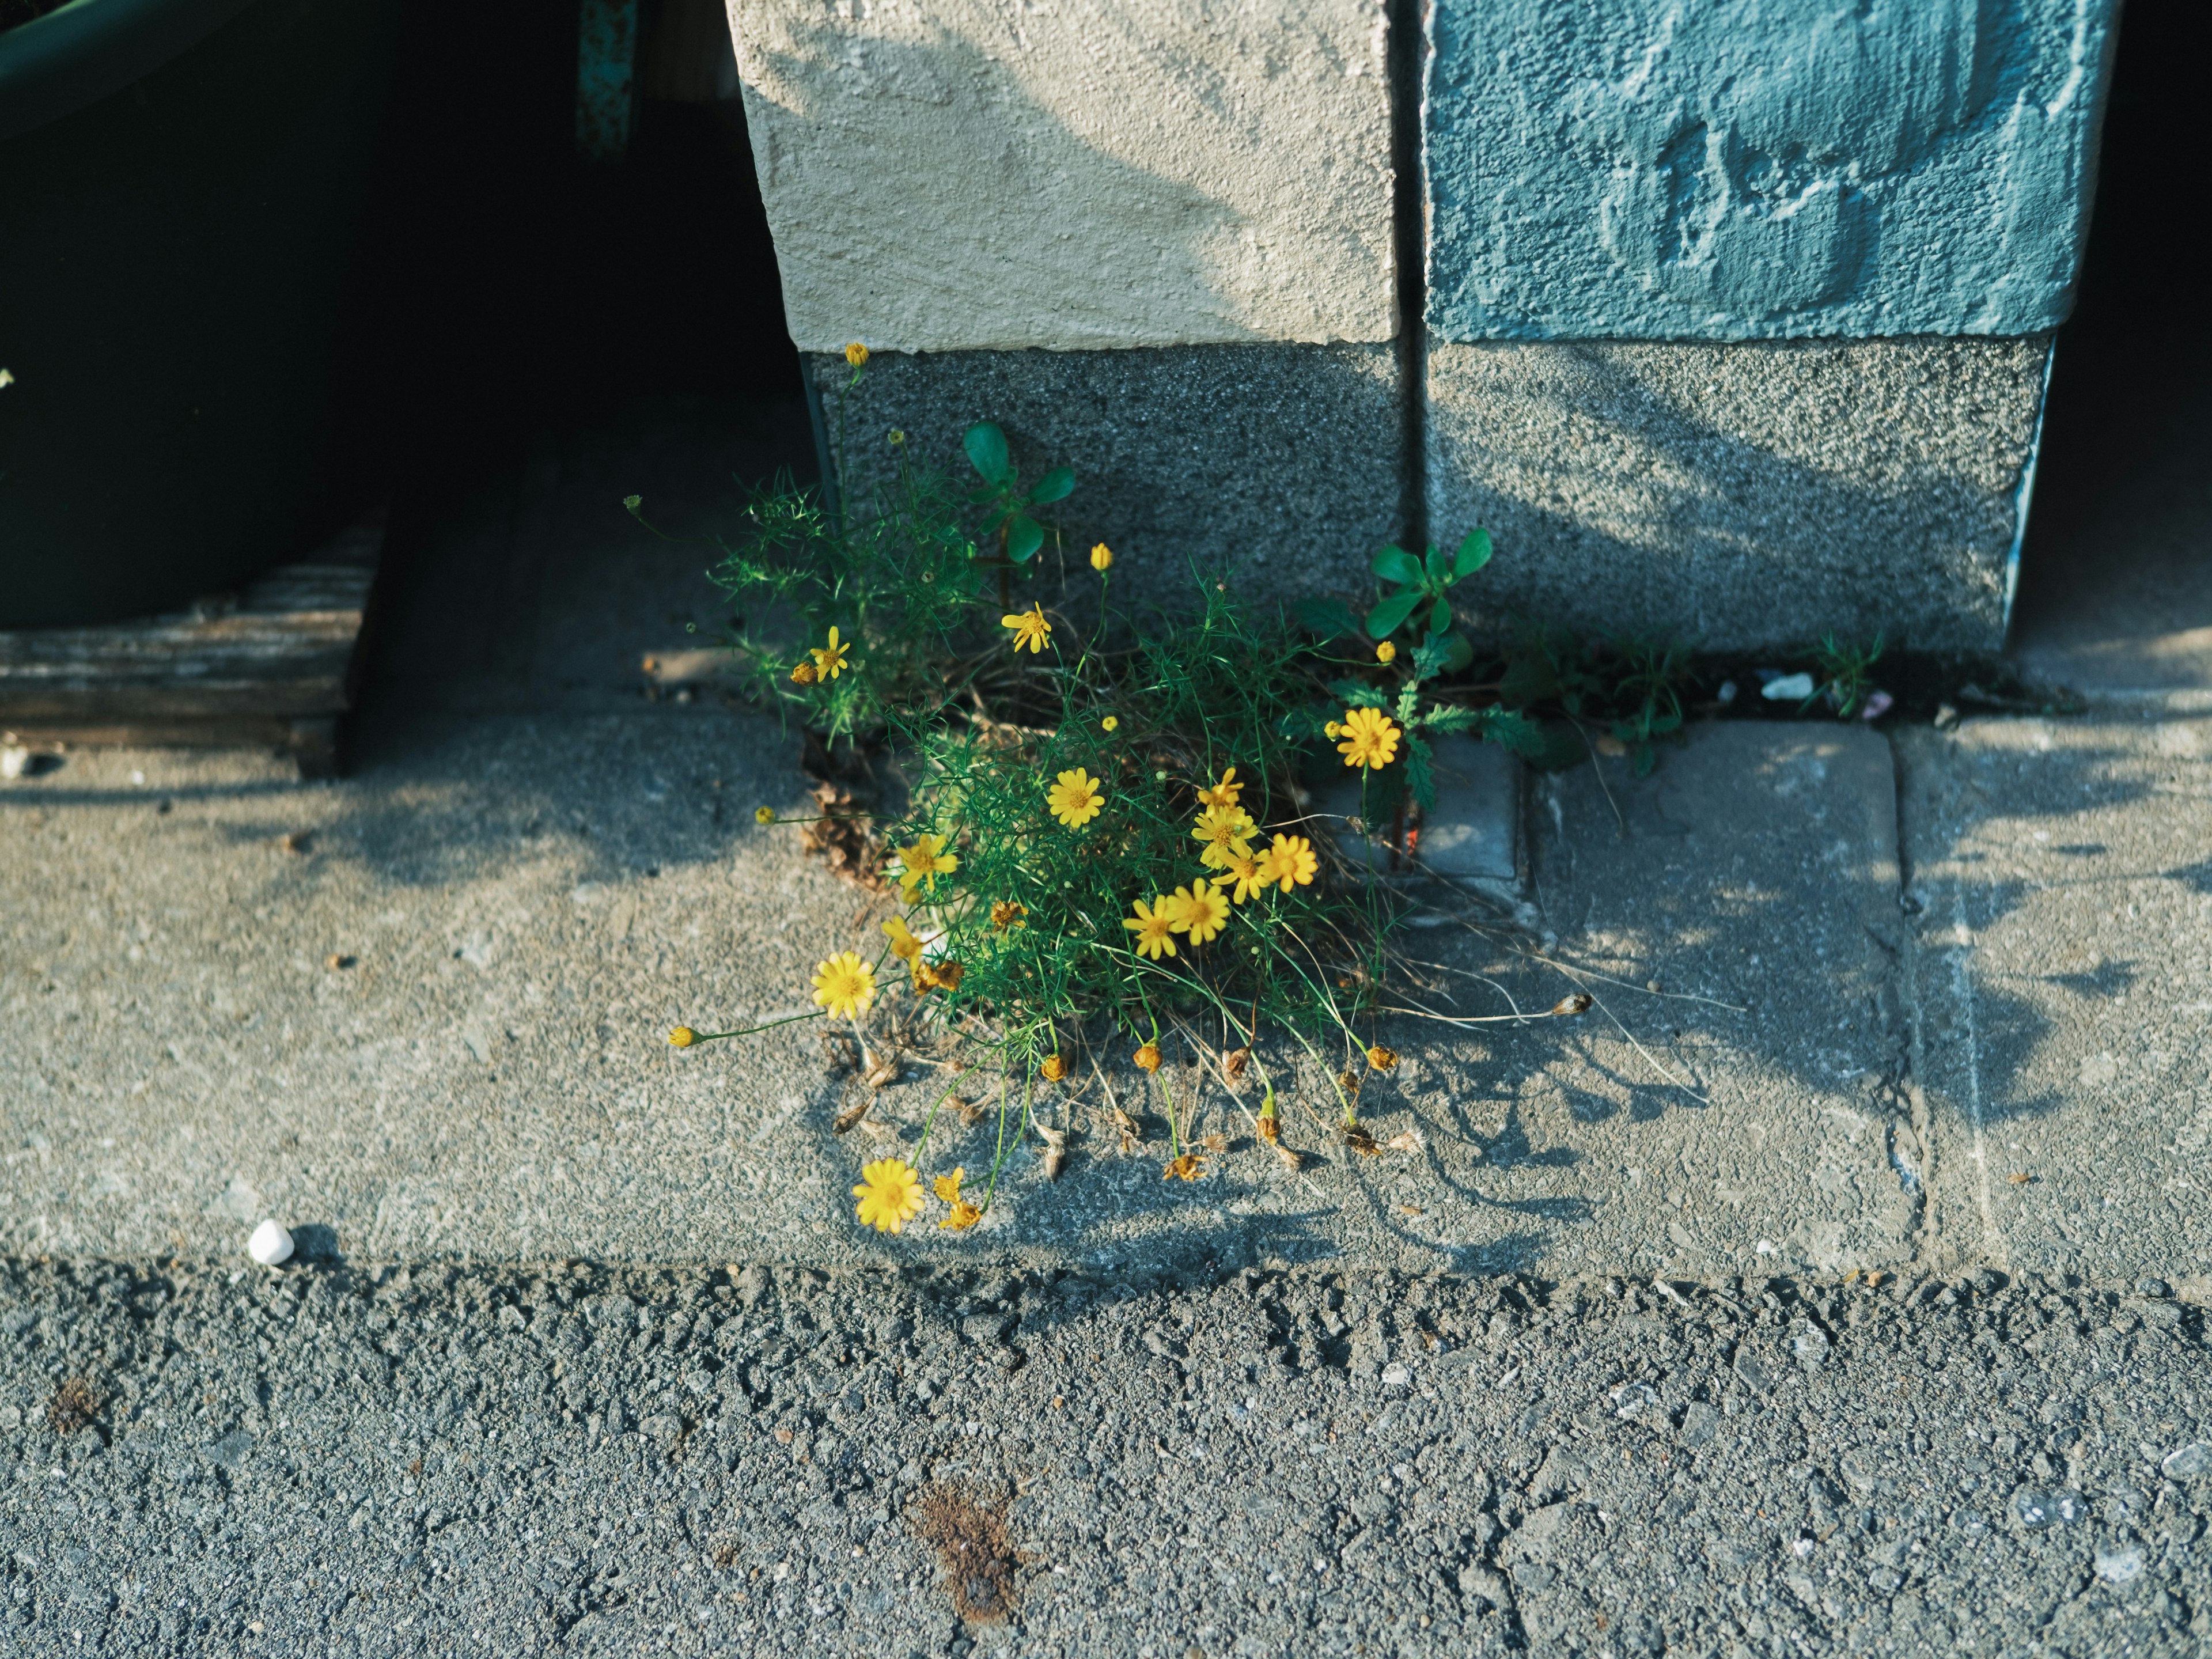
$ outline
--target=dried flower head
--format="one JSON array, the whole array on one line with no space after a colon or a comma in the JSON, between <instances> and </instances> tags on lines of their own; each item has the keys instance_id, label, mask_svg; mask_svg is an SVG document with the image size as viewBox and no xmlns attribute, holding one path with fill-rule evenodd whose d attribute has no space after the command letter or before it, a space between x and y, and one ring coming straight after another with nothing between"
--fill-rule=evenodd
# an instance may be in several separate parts
<instances>
[{"instance_id":1,"label":"dried flower head","mask_svg":"<svg viewBox=\"0 0 2212 1659\"><path fill-rule=\"evenodd\" d=\"M961 1185L964 1176L964 1166L957 1166L948 1175L941 1175L933 1178L932 1185L936 1196L943 1202L951 1204L960 1201Z\"/></svg>"},{"instance_id":2,"label":"dried flower head","mask_svg":"<svg viewBox=\"0 0 2212 1659\"><path fill-rule=\"evenodd\" d=\"M1020 903L1009 900L994 902L991 908L990 921L994 931L1002 933L1026 927L1027 908Z\"/></svg>"},{"instance_id":3,"label":"dried flower head","mask_svg":"<svg viewBox=\"0 0 2212 1659\"><path fill-rule=\"evenodd\" d=\"M1147 1042L1137 1049L1133 1056L1133 1064L1148 1073L1157 1073L1163 1062L1163 1054L1156 1044Z\"/></svg>"},{"instance_id":4,"label":"dried flower head","mask_svg":"<svg viewBox=\"0 0 2212 1659\"><path fill-rule=\"evenodd\" d=\"M1055 1053L1048 1056L1042 1063L1040 1068L1041 1075L1048 1082L1059 1082L1066 1077L1067 1071L1066 1062L1061 1054Z\"/></svg>"},{"instance_id":5,"label":"dried flower head","mask_svg":"<svg viewBox=\"0 0 2212 1659\"><path fill-rule=\"evenodd\" d=\"M803 661L795 665L789 675L793 682L802 686L813 684L818 678L817 670L811 661Z\"/></svg>"},{"instance_id":6,"label":"dried flower head","mask_svg":"<svg viewBox=\"0 0 2212 1659\"><path fill-rule=\"evenodd\" d=\"M1185 1153L1165 1164L1163 1170L1163 1179L1180 1179L1188 1182L1201 1178L1205 1172L1204 1160L1194 1153Z\"/></svg>"},{"instance_id":7,"label":"dried flower head","mask_svg":"<svg viewBox=\"0 0 2212 1659\"><path fill-rule=\"evenodd\" d=\"M1378 1072L1389 1072L1397 1066L1400 1057L1395 1050L1378 1045L1370 1047L1366 1052L1366 1059L1370 1068Z\"/></svg>"},{"instance_id":8,"label":"dried flower head","mask_svg":"<svg viewBox=\"0 0 2212 1659\"><path fill-rule=\"evenodd\" d=\"M975 1225L981 1219L982 1211L963 1200L951 1204L948 1216L939 1224L942 1230L964 1231Z\"/></svg>"},{"instance_id":9,"label":"dried flower head","mask_svg":"<svg viewBox=\"0 0 2212 1659\"><path fill-rule=\"evenodd\" d=\"M862 1224L894 1235L921 1210L924 1202L918 1172L900 1158L879 1159L863 1167L863 1182L851 1189L859 1201L856 1212Z\"/></svg>"}]
</instances>

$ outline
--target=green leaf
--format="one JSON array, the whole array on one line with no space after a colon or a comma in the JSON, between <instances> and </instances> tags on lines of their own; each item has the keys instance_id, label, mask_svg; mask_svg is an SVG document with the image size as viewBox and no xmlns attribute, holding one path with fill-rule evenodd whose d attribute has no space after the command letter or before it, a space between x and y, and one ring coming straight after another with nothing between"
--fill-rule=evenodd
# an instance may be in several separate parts
<instances>
[{"instance_id":1,"label":"green leaf","mask_svg":"<svg viewBox=\"0 0 2212 1659\"><path fill-rule=\"evenodd\" d=\"M1299 600L1296 608L1300 624L1325 642L1361 632L1361 624L1357 616L1340 600L1310 597Z\"/></svg>"},{"instance_id":2,"label":"green leaf","mask_svg":"<svg viewBox=\"0 0 2212 1659\"><path fill-rule=\"evenodd\" d=\"M1072 467L1063 465L1054 469L1044 475L1029 494L1027 500L1031 506L1040 506L1060 501L1068 495L1075 487L1076 478Z\"/></svg>"},{"instance_id":3,"label":"green leaf","mask_svg":"<svg viewBox=\"0 0 2212 1659\"><path fill-rule=\"evenodd\" d=\"M1370 562L1370 568L1376 575L1386 580L1402 584L1419 583L1423 574L1421 564L1413 556L1394 544L1387 546L1374 555Z\"/></svg>"},{"instance_id":4,"label":"green leaf","mask_svg":"<svg viewBox=\"0 0 2212 1659\"><path fill-rule=\"evenodd\" d=\"M1429 592L1440 595L1450 580L1450 559L1439 546L1432 544L1427 549L1424 584Z\"/></svg>"},{"instance_id":5,"label":"green leaf","mask_svg":"<svg viewBox=\"0 0 2212 1659\"><path fill-rule=\"evenodd\" d=\"M1406 784L1411 795L1425 811L1434 809L1436 796L1431 748L1425 740L1409 731L1406 734Z\"/></svg>"},{"instance_id":6,"label":"green leaf","mask_svg":"<svg viewBox=\"0 0 2212 1659\"><path fill-rule=\"evenodd\" d=\"M978 422L969 426L963 434L963 447L972 465L987 481L994 484L1006 481L1012 471L1007 441L1002 429L992 422Z\"/></svg>"},{"instance_id":7,"label":"green leaf","mask_svg":"<svg viewBox=\"0 0 2212 1659\"><path fill-rule=\"evenodd\" d=\"M1410 727L1415 724L1418 694L1418 683L1409 681L1401 688L1394 713L1395 718L1402 726Z\"/></svg>"},{"instance_id":8,"label":"green leaf","mask_svg":"<svg viewBox=\"0 0 2212 1659\"><path fill-rule=\"evenodd\" d=\"M1437 600L1431 612L1428 630L1431 637L1442 635L1449 630L1453 618L1449 601L1440 597Z\"/></svg>"},{"instance_id":9,"label":"green leaf","mask_svg":"<svg viewBox=\"0 0 2212 1659\"><path fill-rule=\"evenodd\" d=\"M1410 653L1416 678L1426 679L1443 671L1450 653L1450 636L1432 634Z\"/></svg>"},{"instance_id":10,"label":"green leaf","mask_svg":"<svg viewBox=\"0 0 2212 1659\"><path fill-rule=\"evenodd\" d=\"M1478 527L1468 534L1460 544L1453 562L1452 576L1455 580L1462 580L1478 572L1486 565L1492 555L1492 538L1486 529Z\"/></svg>"},{"instance_id":11,"label":"green leaf","mask_svg":"<svg viewBox=\"0 0 2212 1659\"><path fill-rule=\"evenodd\" d=\"M1041 526L1026 516L1018 514L1011 518L1007 525L1006 544L1007 556L1015 562L1024 562L1037 551L1045 538Z\"/></svg>"},{"instance_id":12,"label":"green leaf","mask_svg":"<svg viewBox=\"0 0 2212 1659\"><path fill-rule=\"evenodd\" d=\"M1347 708L1381 708L1387 706L1384 693L1367 683L1348 679L1330 682L1328 690Z\"/></svg>"},{"instance_id":13,"label":"green leaf","mask_svg":"<svg viewBox=\"0 0 2212 1659\"><path fill-rule=\"evenodd\" d=\"M1409 586L1378 603L1368 614L1364 626L1370 636L1378 641L1383 639L1402 624L1414 608L1425 596L1418 586Z\"/></svg>"}]
</instances>

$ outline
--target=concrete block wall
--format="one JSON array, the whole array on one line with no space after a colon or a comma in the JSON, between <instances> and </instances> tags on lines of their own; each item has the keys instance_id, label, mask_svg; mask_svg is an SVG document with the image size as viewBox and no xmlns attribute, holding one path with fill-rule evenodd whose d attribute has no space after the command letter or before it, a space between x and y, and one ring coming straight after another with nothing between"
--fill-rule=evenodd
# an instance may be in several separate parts
<instances>
[{"instance_id":1,"label":"concrete block wall","mask_svg":"<svg viewBox=\"0 0 2212 1659\"><path fill-rule=\"evenodd\" d=\"M2001 644L2052 330L2067 312L2084 231L2118 0L1293 0L1255 9L1188 0L730 1L732 27L793 336L830 386L851 339L877 354L846 416L846 487L860 490L888 465L890 428L957 472L957 434L970 419L999 419L1031 471L1065 459L1084 479L1061 514L1071 545L1109 540L1135 580L1159 583L1191 560L1262 571L1277 589L1357 592L1381 542L1491 526L1500 550L1467 619L1487 629L1521 611L1601 629L1686 629L1715 647L1786 642L1832 628L1959 651Z\"/></svg>"}]
</instances>

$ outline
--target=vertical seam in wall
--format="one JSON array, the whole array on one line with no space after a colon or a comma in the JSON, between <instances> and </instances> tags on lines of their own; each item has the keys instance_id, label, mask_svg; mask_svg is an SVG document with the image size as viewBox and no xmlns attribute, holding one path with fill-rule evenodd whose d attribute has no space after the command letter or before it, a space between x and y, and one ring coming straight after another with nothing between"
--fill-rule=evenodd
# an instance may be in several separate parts
<instances>
[{"instance_id":1,"label":"vertical seam in wall","mask_svg":"<svg viewBox=\"0 0 2212 1659\"><path fill-rule=\"evenodd\" d=\"M1388 78L1391 126L1393 241L1401 406L1399 437L1403 453L1399 532L1405 544L1418 550L1428 540L1425 516L1426 242L1424 133L1431 0L1386 0Z\"/></svg>"}]
</instances>

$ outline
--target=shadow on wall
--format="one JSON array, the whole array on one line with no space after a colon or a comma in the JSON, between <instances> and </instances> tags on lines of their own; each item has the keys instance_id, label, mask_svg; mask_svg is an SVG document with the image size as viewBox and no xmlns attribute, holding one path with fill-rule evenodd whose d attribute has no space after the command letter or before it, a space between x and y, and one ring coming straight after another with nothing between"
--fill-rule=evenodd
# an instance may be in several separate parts
<instances>
[{"instance_id":1,"label":"shadow on wall","mask_svg":"<svg viewBox=\"0 0 2212 1659\"><path fill-rule=\"evenodd\" d=\"M1680 632L1712 648L1755 648L1801 641L1826 630L1934 652L1995 652L2002 643L2005 566L2014 535L2019 485L2033 433L2047 340L1920 340L1736 343L1432 344L1430 354L1429 514L1431 537L1448 543L1480 522L1495 536L1499 554L1474 589L1480 629L1503 632L1511 612L1593 629Z\"/></svg>"}]
</instances>

